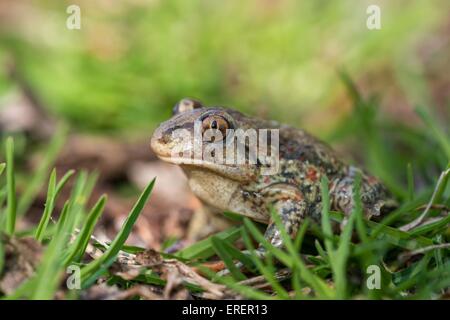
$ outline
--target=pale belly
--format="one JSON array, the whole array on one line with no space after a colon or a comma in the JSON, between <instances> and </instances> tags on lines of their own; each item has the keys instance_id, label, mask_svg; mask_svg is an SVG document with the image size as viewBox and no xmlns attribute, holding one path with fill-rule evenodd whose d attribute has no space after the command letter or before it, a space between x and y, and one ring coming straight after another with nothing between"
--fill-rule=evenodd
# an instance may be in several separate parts
<instances>
[{"instance_id":1,"label":"pale belly","mask_svg":"<svg viewBox=\"0 0 450 320\"><path fill-rule=\"evenodd\" d=\"M217 175L213 175L207 171L191 170L185 170L188 177L189 185L194 194L204 202L209 205L221 211L228 211L240 214L248 217L256 221L267 223L269 219L269 214L264 203L252 201L255 199L243 196L245 192L241 190L239 182L224 178Z\"/></svg>"}]
</instances>

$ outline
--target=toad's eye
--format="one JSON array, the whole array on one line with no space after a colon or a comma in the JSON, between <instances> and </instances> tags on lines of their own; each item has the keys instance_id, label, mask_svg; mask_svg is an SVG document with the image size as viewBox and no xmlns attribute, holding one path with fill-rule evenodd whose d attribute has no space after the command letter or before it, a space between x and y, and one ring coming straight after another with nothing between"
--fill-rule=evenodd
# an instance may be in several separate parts
<instances>
[{"instance_id":1,"label":"toad's eye","mask_svg":"<svg viewBox=\"0 0 450 320\"><path fill-rule=\"evenodd\" d=\"M194 109L201 108L203 107L202 103L199 101L193 99L187 98L185 98L178 102L173 108L173 115L174 115L185 112L186 111L190 111Z\"/></svg>"},{"instance_id":2,"label":"toad's eye","mask_svg":"<svg viewBox=\"0 0 450 320\"><path fill-rule=\"evenodd\" d=\"M202 131L204 134L206 130L212 130L216 131L216 130L220 131L221 135L221 139L217 139L219 138L217 136L214 141L219 141L225 138L227 133L225 130L230 129L230 125L228 121L224 118L220 116L214 115L213 115L206 117L202 122ZM211 132L211 134L216 134L215 132Z\"/></svg>"}]
</instances>

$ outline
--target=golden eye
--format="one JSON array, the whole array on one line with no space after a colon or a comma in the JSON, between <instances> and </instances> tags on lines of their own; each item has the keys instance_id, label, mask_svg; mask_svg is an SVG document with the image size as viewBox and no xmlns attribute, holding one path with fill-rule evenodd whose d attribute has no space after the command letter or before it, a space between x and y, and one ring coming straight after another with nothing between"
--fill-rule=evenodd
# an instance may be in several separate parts
<instances>
[{"instance_id":1,"label":"golden eye","mask_svg":"<svg viewBox=\"0 0 450 320\"><path fill-rule=\"evenodd\" d=\"M226 130L230 128L228 121L224 118L220 116L214 115L213 115L206 117L202 122L202 130L203 134L206 130L219 130L221 133L222 138L213 140L214 141L219 141L225 138L227 133Z\"/></svg>"}]
</instances>

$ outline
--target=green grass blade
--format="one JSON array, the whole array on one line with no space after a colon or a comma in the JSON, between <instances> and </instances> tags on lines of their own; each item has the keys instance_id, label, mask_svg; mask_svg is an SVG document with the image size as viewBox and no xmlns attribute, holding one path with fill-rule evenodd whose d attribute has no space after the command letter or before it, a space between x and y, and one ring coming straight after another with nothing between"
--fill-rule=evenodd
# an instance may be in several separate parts
<instances>
[{"instance_id":1,"label":"green grass blade","mask_svg":"<svg viewBox=\"0 0 450 320\"><path fill-rule=\"evenodd\" d=\"M244 216L241 215L237 213L229 211L225 211L224 213L223 211L223 216L233 221L240 222L242 222L244 217Z\"/></svg>"},{"instance_id":2,"label":"green grass blade","mask_svg":"<svg viewBox=\"0 0 450 320\"><path fill-rule=\"evenodd\" d=\"M356 223L356 230L358 234L360 241L364 244L368 242L369 240L368 232L364 220L364 215L361 198L360 194L361 186L361 177L362 176L358 175L355 181L354 190L354 196L353 200L354 204L352 215L355 215Z\"/></svg>"},{"instance_id":3,"label":"green grass blade","mask_svg":"<svg viewBox=\"0 0 450 320\"><path fill-rule=\"evenodd\" d=\"M205 259L210 257L214 255L214 249L212 248L211 237L207 238L197 242L188 247L181 250L175 253L174 256L183 259ZM228 229L218 233L215 236L223 241L226 241L231 243L238 239L240 235L242 227L235 226Z\"/></svg>"},{"instance_id":4,"label":"green grass blade","mask_svg":"<svg viewBox=\"0 0 450 320\"><path fill-rule=\"evenodd\" d=\"M342 69L338 71L338 73L339 77L346 87L353 101L352 102L356 105L360 104L363 99L355 83L346 70Z\"/></svg>"},{"instance_id":5,"label":"green grass blade","mask_svg":"<svg viewBox=\"0 0 450 320\"><path fill-rule=\"evenodd\" d=\"M56 171L54 168L50 176L48 189L44 212L36 231L35 237L38 241L42 241L44 234L49 222L52 213L55 205L56 200L60 192L69 179L74 173L73 170L67 172L63 177L57 185L56 182Z\"/></svg>"},{"instance_id":6,"label":"green grass blade","mask_svg":"<svg viewBox=\"0 0 450 320\"><path fill-rule=\"evenodd\" d=\"M449 223L450 225L450 215L447 215L447 216L437 221L421 226L418 227L410 231L409 232L410 235L414 237L415 236L426 234L426 233L440 230L440 229L446 227Z\"/></svg>"},{"instance_id":7,"label":"green grass blade","mask_svg":"<svg viewBox=\"0 0 450 320\"><path fill-rule=\"evenodd\" d=\"M322 246L318 239L315 239L315 243L314 241L315 247L316 249L319 254L320 257L325 261L329 263L329 259L330 260L328 255Z\"/></svg>"},{"instance_id":8,"label":"green grass blade","mask_svg":"<svg viewBox=\"0 0 450 320\"><path fill-rule=\"evenodd\" d=\"M61 179L56 186L56 196L59 194L68 181L72 176L75 172L74 170L69 170Z\"/></svg>"},{"instance_id":9,"label":"green grass blade","mask_svg":"<svg viewBox=\"0 0 450 320\"><path fill-rule=\"evenodd\" d=\"M412 211L416 210L417 207L421 206L424 202L428 201L430 196L431 196L431 192L425 192L415 197L413 201L408 202L404 203L397 209L391 212L378 223L379 228L374 230L372 236L375 236L382 232L383 227L392 225L396 221L405 216L409 216Z\"/></svg>"},{"instance_id":10,"label":"green grass blade","mask_svg":"<svg viewBox=\"0 0 450 320\"><path fill-rule=\"evenodd\" d=\"M326 237L324 241L329 257L330 264L332 268L334 281L336 290L336 297L343 300L347 294L346 264L350 251L351 238L355 216L356 216L355 211L361 209L360 205L359 208L354 208L353 212L347 222L342 233L341 234L337 249L334 249L332 241ZM332 233L329 209L330 205L328 185L328 179L324 176L321 181L322 203L322 225L324 236L333 237ZM360 176L355 180L354 193L354 201L356 202L360 201L359 194L359 190L361 182L361 178Z\"/></svg>"},{"instance_id":11,"label":"green grass blade","mask_svg":"<svg viewBox=\"0 0 450 320\"><path fill-rule=\"evenodd\" d=\"M43 255L42 261L38 268L35 279L35 284L30 297L32 299L40 300L45 299L52 299L56 292L64 271L63 256L65 252L64 250L68 243L73 230L75 220L75 216L69 209L68 202L66 202L60 217L57 223L57 231L48 245Z\"/></svg>"},{"instance_id":12,"label":"green grass blade","mask_svg":"<svg viewBox=\"0 0 450 320\"><path fill-rule=\"evenodd\" d=\"M211 241L213 248L217 254L223 261L233 277L236 281L241 281L247 279L247 278L236 266L232 258L232 257L228 251L223 245L221 241L223 241L214 236L211 236Z\"/></svg>"},{"instance_id":13,"label":"green grass blade","mask_svg":"<svg viewBox=\"0 0 450 320\"><path fill-rule=\"evenodd\" d=\"M144 190L124 223L120 231L109 247L99 259L93 261L84 267L81 271L81 278L84 287L96 280L97 276L103 272L112 264L131 231L133 226L146 203L150 195L156 179L153 179Z\"/></svg>"},{"instance_id":14,"label":"green grass blade","mask_svg":"<svg viewBox=\"0 0 450 320\"><path fill-rule=\"evenodd\" d=\"M434 198L435 203L439 203L441 201L444 194L447 188L448 182L450 178L450 160L446 168L441 174L442 179L438 179L437 185L435 191L436 189L435 200Z\"/></svg>"},{"instance_id":15,"label":"green grass blade","mask_svg":"<svg viewBox=\"0 0 450 320\"><path fill-rule=\"evenodd\" d=\"M427 266L431 258L431 253L429 252L424 255L424 256L418 263L413 265L411 269L412 270L408 270L409 275L406 277L404 281L400 282L395 289L395 291L399 293L412 287L419 281L420 281L420 275L426 275L427 271Z\"/></svg>"},{"instance_id":16,"label":"green grass blade","mask_svg":"<svg viewBox=\"0 0 450 320\"><path fill-rule=\"evenodd\" d=\"M4 213L4 209L3 209L5 201L7 198L7 187L5 186L4 188L0 189L0 230L1 232L4 228L6 224L6 216Z\"/></svg>"},{"instance_id":17,"label":"green grass blade","mask_svg":"<svg viewBox=\"0 0 450 320\"><path fill-rule=\"evenodd\" d=\"M76 240L75 240L73 248L71 252L68 256L65 261L65 265L67 265L73 261L79 262L83 255L85 251L96 224L103 211L107 199L106 195L102 195L89 214L87 219Z\"/></svg>"},{"instance_id":18,"label":"green grass blade","mask_svg":"<svg viewBox=\"0 0 450 320\"><path fill-rule=\"evenodd\" d=\"M302 290L302 283L300 275L298 270L296 269L295 269L292 274L292 279L291 284L292 282L292 288L294 289L295 295L295 299L298 300L302 299L304 296Z\"/></svg>"},{"instance_id":19,"label":"green grass blade","mask_svg":"<svg viewBox=\"0 0 450 320\"><path fill-rule=\"evenodd\" d=\"M29 294L33 289L35 285L35 281L36 282L34 277L33 277L24 281L20 284L18 288L16 288L14 292L8 295L9 296L2 297L2 299L7 300L17 300L21 299L28 298Z\"/></svg>"},{"instance_id":20,"label":"green grass blade","mask_svg":"<svg viewBox=\"0 0 450 320\"><path fill-rule=\"evenodd\" d=\"M294 241L294 245L296 252L300 252L302 245L303 240L307 230L309 226L310 221L308 218L304 220L296 236Z\"/></svg>"},{"instance_id":21,"label":"green grass blade","mask_svg":"<svg viewBox=\"0 0 450 320\"><path fill-rule=\"evenodd\" d=\"M253 261L257 268L276 292L281 299L288 299L289 295L286 290L282 287L278 281L276 280L274 275L268 267L266 267L260 258L256 256L254 247L246 230L242 228L242 237L246 246L250 253L253 259Z\"/></svg>"},{"instance_id":22,"label":"green grass blade","mask_svg":"<svg viewBox=\"0 0 450 320\"><path fill-rule=\"evenodd\" d=\"M9 235L13 235L15 230L17 200L16 196L15 183L14 160L14 142L12 137L8 137L6 141L6 167L7 201L6 224L6 231Z\"/></svg>"},{"instance_id":23,"label":"green grass blade","mask_svg":"<svg viewBox=\"0 0 450 320\"><path fill-rule=\"evenodd\" d=\"M71 192L69 200L70 204L70 209L78 215L81 211L82 212L87 201L86 190L89 177L86 171L82 171L77 177L74 185Z\"/></svg>"},{"instance_id":24,"label":"green grass blade","mask_svg":"<svg viewBox=\"0 0 450 320\"><path fill-rule=\"evenodd\" d=\"M6 163L0 163L0 176L1 176L6 166Z\"/></svg>"},{"instance_id":25,"label":"green grass blade","mask_svg":"<svg viewBox=\"0 0 450 320\"><path fill-rule=\"evenodd\" d=\"M436 121L429 113L424 107L416 107L415 110L427 127L430 131L436 141L441 147L445 154L448 160L450 158L450 141L449 137L439 126Z\"/></svg>"},{"instance_id":26,"label":"green grass blade","mask_svg":"<svg viewBox=\"0 0 450 320\"><path fill-rule=\"evenodd\" d=\"M59 126L52 139L49 143L48 147L44 154L43 158L38 167L27 183L18 202L17 213L18 216L23 216L27 211L39 192L45 184L49 170L55 161L58 154L65 142L67 135L67 126Z\"/></svg>"},{"instance_id":27,"label":"green grass blade","mask_svg":"<svg viewBox=\"0 0 450 320\"><path fill-rule=\"evenodd\" d=\"M412 165L411 163L408 163L407 168L407 177L408 195L407 200L409 201L413 201L414 199L415 186L414 185L414 175Z\"/></svg>"},{"instance_id":28,"label":"green grass blade","mask_svg":"<svg viewBox=\"0 0 450 320\"><path fill-rule=\"evenodd\" d=\"M279 229L284 241L286 244L291 243L287 246L291 250L288 254L270 244L252 222L247 218L244 219L244 224L248 230L257 241L266 248L267 251L271 253L279 260L289 268L298 268L303 279L313 287L315 288L318 294L328 298L332 296L332 290L320 279L313 274L302 262L299 257L299 253L292 250L295 247L287 234L285 229L281 226L281 222L277 214L273 214L273 218Z\"/></svg>"},{"instance_id":29,"label":"green grass blade","mask_svg":"<svg viewBox=\"0 0 450 320\"><path fill-rule=\"evenodd\" d=\"M2 274L4 266L5 260L5 253L3 241L3 236L0 232L0 275Z\"/></svg>"},{"instance_id":30,"label":"green grass blade","mask_svg":"<svg viewBox=\"0 0 450 320\"><path fill-rule=\"evenodd\" d=\"M95 186L95 184L98 178L98 172L93 172L95 173L86 174L85 179L82 184L83 188L79 190L79 194L75 197L73 202L77 212L77 216L76 225L82 225L85 223L85 219L87 219L87 215L85 214L86 210L86 205L90 198L91 198L92 192Z\"/></svg>"},{"instance_id":31,"label":"green grass blade","mask_svg":"<svg viewBox=\"0 0 450 320\"><path fill-rule=\"evenodd\" d=\"M280 232L283 242L289 254L293 264L300 272L300 277L311 286L319 297L327 298L331 298L333 295L333 290L319 277L309 270L303 262L300 257L300 253L296 251L294 244L291 238L288 234L283 224L279 215L275 210L271 210L271 216L277 227Z\"/></svg>"},{"instance_id":32,"label":"green grass blade","mask_svg":"<svg viewBox=\"0 0 450 320\"><path fill-rule=\"evenodd\" d=\"M410 250L418 249L423 247L432 245L434 243L431 239L421 236L413 236L411 233L402 231L401 230L372 221L364 220L367 225L370 238L384 240L389 243L398 247ZM341 222L343 218L343 214L338 212L330 212L331 217L338 222Z\"/></svg>"},{"instance_id":33,"label":"green grass blade","mask_svg":"<svg viewBox=\"0 0 450 320\"><path fill-rule=\"evenodd\" d=\"M219 240L224 248L226 249L231 256L233 258L243 263L243 264L248 270L253 271L255 266L252 259L245 253L234 247L233 245L226 241ZM241 231L244 230L242 227Z\"/></svg>"},{"instance_id":34,"label":"green grass blade","mask_svg":"<svg viewBox=\"0 0 450 320\"><path fill-rule=\"evenodd\" d=\"M53 203L54 195L56 191L56 171L54 168L51 174L48 185L47 198L46 200L44 212L41 218L36 231L35 237L38 241L42 241L42 236L48 223L50 219L51 212L53 209Z\"/></svg>"},{"instance_id":35,"label":"green grass blade","mask_svg":"<svg viewBox=\"0 0 450 320\"><path fill-rule=\"evenodd\" d=\"M275 257L288 267L292 268L294 266L291 257L285 252L273 246L269 243L267 239L265 239L263 235L254 224L254 223L247 218L244 218L244 224L247 229L254 239L263 246L266 250L271 252Z\"/></svg>"},{"instance_id":36,"label":"green grass blade","mask_svg":"<svg viewBox=\"0 0 450 320\"><path fill-rule=\"evenodd\" d=\"M273 300L274 297L263 292L259 290L254 289L248 286L237 283L233 280L227 277L220 277L222 278L217 278L217 282L225 285L235 291L250 299L263 300ZM204 274L205 274L211 278L213 278L217 275L212 271L205 267L199 267L199 270Z\"/></svg>"},{"instance_id":37,"label":"green grass blade","mask_svg":"<svg viewBox=\"0 0 450 320\"><path fill-rule=\"evenodd\" d=\"M341 299L345 299L347 295L347 279L346 270L347 260L350 254L351 235L352 235L354 221L356 216L355 213L352 213L340 237L339 245L336 251L333 255L332 267L333 267L335 281L336 293L337 298Z\"/></svg>"},{"instance_id":38,"label":"green grass blade","mask_svg":"<svg viewBox=\"0 0 450 320\"><path fill-rule=\"evenodd\" d=\"M70 202L68 201L67 200L64 204L63 208L61 211L61 213L57 222L54 226L55 231L53 231L57 234L61 228L65 225L66 220L68 219L68 215L69 215L71 211L70 208Z\"/></svg>"},{"instance_id":39,"label":"green grass blade","mask_svg":"<svg viewBox=\"0 0 450 320\"><path fill-rule=\"evenodd\" d=\"M329 213L330 212L329 203L330 203L329 199L328 180L325 175L321 180L322 205L322 212L321 219L322 231L325 237L324 241L326 250L329 254L333 252L334 248L332 240L333 236Z\"/></svg>"},{"instance_id":40,"label":"green grass blade","mask_svg":"<svg viewBox=\"0 0 450 320\"><path fill-rule=\"evenodd\" d=\"M333 296L333 290L326 285L326 283L312 273L302 262L299 257L299 253L290 251L289 255L281 250L272 246L252 222L248 218L244 218L244 223L247 229L257 241L266 248L266 250L274 255L281 262L291 269L296 268L298 269L302 279L309 284L316 290L317 294L324 298L329 298ZM283 236L283 241L287 242L291 241L284 228L280 228L281 235ZM274 217L276 224L281 223L281 222L275 213ZM294 248L292 241L288 248Z\"/></svg>"}]
</instances>

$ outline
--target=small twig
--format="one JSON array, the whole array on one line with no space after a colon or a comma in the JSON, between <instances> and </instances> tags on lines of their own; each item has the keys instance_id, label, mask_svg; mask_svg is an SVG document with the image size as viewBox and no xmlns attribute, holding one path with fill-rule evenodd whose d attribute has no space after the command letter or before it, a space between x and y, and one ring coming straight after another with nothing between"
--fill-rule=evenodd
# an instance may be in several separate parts
<instances>
[{"instance_id":1,"label":"small twig","mask_svg":"<svg viewBox=\"0 0 450 320\"><path fill-rule=\"evenodd\" d=\"M450 207L447 206L443 204L433 204L430 209L437 210L448 212L450 211ZM415 210L423 210L425 209L427 205L420 205L422 206L418 206Z\"/></svg>"},{"instance_id":2,"label":"small twig","mask_svg":"<svg viewBox=\"0 0 450 320\"><path fill-rule=\"evenodd\" d=\"M206 290L215 295L219 297L223 297L223 292L226 286L222 285L216 284L203 277L198 274L190 267L183 263L179 261L174 259L166 260L164 262L166 266L171 266L175 267L177 271L178 271L185 281L191 283L196 284Z\"/></svg>"},{"instance_id":3,"label":"small twig","mask_svg":"<svg viewBox=\"0 0 450 320\"><path fill-rule=\"evenodd\" d=\"M382 258L381 263L385 269L388 273L393 274L396 272L392 270L387 266L387 265L385 261L384 261Z\"/></svg>"},{"instance_id":4,"label":"small twig","mask_svg":"<svg viewBox=\"0 0 450 320\"><path fill-rule=\"evenodd\" d=\"M101 246L106 250L111 246L106 242L102 241L93 235L90 236L90 241L87 246L85 251L91 258L96 259L100 257L104 252L91 243L92 242ZM121 264L131 265L132 266L137 264L135 260L137 255L128 253L124 251L120 250L117 256L117 262ZM70 242L73 242L78 234L82 231L75 227L74 232L71 236Z\"/></svg>"},{"instance_id":5,"label":"small twig","mask_svg":"<svg viewBox=\"0 0 450 320\"><path fill-rule=\"evenodd\" d=\"M432 207L441 185L443 182L445 178L450 171L450 169L448 169L441 173L436 186L434 190L431 198L427 206L424 211L418 218L407 224L399 228L401 231L405 231L406 232L420 225L423 221L429 212L431 208Z\"/></svg>"},{"instance_id":6,"label":"small twig","mask_svg":"<svg viewBox=\"0 0 450 320\"><path fill-rule=\"evenodd\" d=\"M161 300L164 298L163 297L153 292L147 287L143 285L136 285L126 290L113 295L108 299L113 300L123 300L137 295L147 300Z\"/></svg>"},{"instance_id":7,"label":"small twig","mask_svg":"<svg viewBox=\"0 0 450 320\"><path fill-rule=\"evenodd\" d=\"M265 277L261 275L262 276L257 276L252 278L241 281L240 284L243 285L252 286L260 284L262 282L266 282L266 278ZM281 281L286 279L290 277L291 276L291 272L289 269L285 268L276 272L274 276L276 280Z\"/></svg>"},{"instance_id":8,"label":"small twig","mask_svg":"<svg viewBox=\"0 0 450 320\"><path fill-rule=\"evenodd\" d=\"M438 244L425 247L409 252L407 252L399 256L400 261L401 260L405 260L413 256L418 254L422 254L426 252L438 249L450 248L450 243L445 243L441 244Z\"/></svg>"},{"instance_id":9,"label":"small twig","mask_svg":"<svg viewBox=\"0 0 450 320\"><path fill-rule=\"evenodd\" d=\"M164 268L173 276L181 278L183 281L197 285L203 288L207 292L208 292L213 296L219 299L223 297L225 286L213 283L195 272L192 268L177 260L173 259L161 260L160 267ZM144 266L136 260L136 254L131 254L120 250L115 262L128 268L141 268ZM100 244L103 248L108 249L109 245L92 235L85 252L94 259L98 259L104 252L93 245L91 242ZM80 234L80 230L76 228L72 238L74 239L76 234Z\"/></svg>"}]
</instances>

